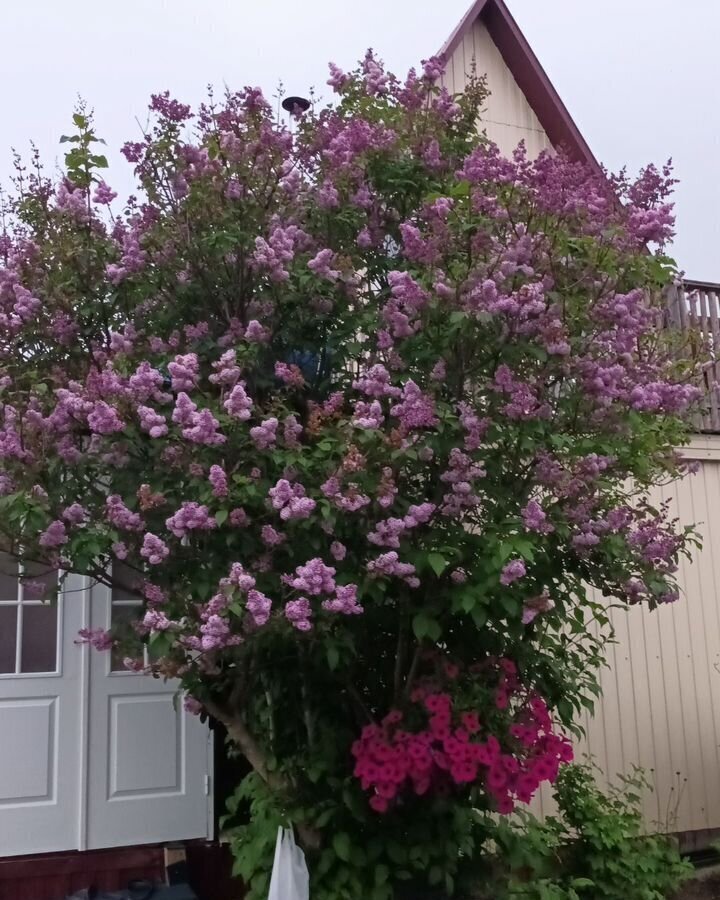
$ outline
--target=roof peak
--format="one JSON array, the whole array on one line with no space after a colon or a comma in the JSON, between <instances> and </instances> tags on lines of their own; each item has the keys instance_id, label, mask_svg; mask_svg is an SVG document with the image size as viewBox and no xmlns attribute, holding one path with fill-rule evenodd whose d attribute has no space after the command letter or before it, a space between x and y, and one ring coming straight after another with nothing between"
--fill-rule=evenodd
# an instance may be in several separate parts
<instances>
[{"instance_id":1,"label":"roof peak","mask_svg":"<svg viewBox=\"0 0 720 900\"><path fill-rule=\"evenodd\" d=\"M572 158L584 162L597 172L602 171L600 165L582 135L549 78L503 0L475 0L443 46L440 52L447 60L479 18L486 26L504 61L537 117L553 146L565 148Z\"/></svg>"}]
</instances>

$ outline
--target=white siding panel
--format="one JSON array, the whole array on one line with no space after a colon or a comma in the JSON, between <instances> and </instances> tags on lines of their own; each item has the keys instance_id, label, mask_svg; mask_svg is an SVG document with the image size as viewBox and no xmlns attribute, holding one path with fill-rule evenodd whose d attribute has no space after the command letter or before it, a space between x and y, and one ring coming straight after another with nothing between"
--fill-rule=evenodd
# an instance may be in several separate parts
<instances>
[{"instance_id":1,"label":"white siding panel","mask_svg":"<svg viewBox=\"0 0 720 900\"><path fill-rule=\"evenodd\" d=\"M480 115L480 126L491 140L496 143L504 155L510 155L520 141L524 140L530 157L534 158L544 150L552 150L552 146L537 117L504 61L500 52L485 26L480 20L476 20L472 28L465 35L447 62L447 69L443 84L453 93L463 92L474 66L478 75L486 75L490 94Z\"/></svg>"},{"instance_id":2,"label":"white siding panel","mask_svg":"<svg viewBox=\"0 0 720 900\"><path fill-rule=\"evenodd\" d=\"M644 798L645 821L649 830L687 832L720 827L720 438L699 438L687 455L701 459L699 472L658 490L655 502L669 499L671 512L684 524L696 524L703 538L703 548L681 563L679 575L682 593L679 601L651 613L644 607L610 611L617 641L608 651L609 668L601 674L603 693L592 719L586 722L586 738L577 744L577 759L589 752L608 780L617 782L617 775L630 773L634 765L644 768L655 791ZM550 791L544 790L531 806L534 813L546 816L554 811Z\"/></svg>"}]
</instances>

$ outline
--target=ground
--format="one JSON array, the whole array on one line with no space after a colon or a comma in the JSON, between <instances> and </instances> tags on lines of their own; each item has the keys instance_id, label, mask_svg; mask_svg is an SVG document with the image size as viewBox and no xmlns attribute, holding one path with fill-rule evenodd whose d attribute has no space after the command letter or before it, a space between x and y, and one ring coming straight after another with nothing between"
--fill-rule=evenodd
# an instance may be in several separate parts
<instances>
[{"instance_id":1,"label":"ground","mask_svg":"<svg viewBox=\"0 0 720 900\"><path fill-rule=\"evenodd\" d=\"M716 870L711 874L694 879L688 883L685 887L673 900L720 900L720 871Z\"/></svg>"}]
</instances>

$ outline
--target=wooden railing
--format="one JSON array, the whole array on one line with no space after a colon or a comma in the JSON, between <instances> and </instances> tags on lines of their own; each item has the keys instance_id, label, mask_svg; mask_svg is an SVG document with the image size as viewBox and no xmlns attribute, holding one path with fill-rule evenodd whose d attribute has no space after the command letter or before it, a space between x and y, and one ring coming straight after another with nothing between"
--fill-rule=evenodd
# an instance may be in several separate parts
<instances>
[{"instance_id":1,"label":"wooden railing","mask_svg":"<svg viewBox=\"0 0 720 900\"><path fill-rule=\"evenodd\" d=\"M702 386L705 391L705 401L696 421L698 430L707 433L720 433L720 394L717 389L720 384L720 284L686 280L681 285L668 291L668 314L671 324L686 334L688 350L706 360L701 367Z\"/></svg>"}]
</instances>

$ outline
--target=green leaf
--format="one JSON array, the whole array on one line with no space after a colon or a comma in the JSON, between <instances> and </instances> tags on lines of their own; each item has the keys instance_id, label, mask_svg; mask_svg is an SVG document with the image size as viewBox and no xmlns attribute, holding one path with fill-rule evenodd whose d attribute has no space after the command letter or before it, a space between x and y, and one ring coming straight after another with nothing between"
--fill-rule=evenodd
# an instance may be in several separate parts
<instances>
[{"instance_id":1,"label":"green leaf","mask_svg":"<svg viewBox=\"0 0 720 900\"><path fill-rule=\"evenodd\" d=\"M155 659L166 654L171 647L173 639L171 635L164 631L152 633L149 639L149 648L152 655Z\"/></svg>"},{"instance_id":2,"label":"green leaf","mask_svg":"<svg viewBox=\"0 0 720 900\"><path fill-rule=\"evenodd\" d=\"M215 520L218 526L222 526L228 517L229 513L228 509L219 509L215 514Z\"/></svg>"},{"instance_id":3,"label":"green leaf","mask_svg":"<svg viewBox=\"0 0 720 900\"><path fill-rule=\"evenodd\" d=\"M574 714L574 710L572 704L565 698L558 700L557 709L561 720L565 723L572 721Z\"/></svg>"},{"instance_id":4,"label":"green leaf","mask_svg":"<svg viewBox=\"0 0 720 900\"><path fill-rule=\"evenodd\" d=\"M427 637L436 642L440 638L442 631L440 624L434 619L430 617L424 612L419 612L413 619L412 625L415 636L420 640Z\"/></svg>"},{"instance_id":5,"label":"green leaf","mask_svg":"<svg viewBox=\"0 0 720 900\"><path fill-rule=\"evenodd\" d=\"M427 560L430 566L439 578L448 566L448 562L442 554L436 552L432 552L428 554Z\"/></svg>"},{"instance_id":6,"label":"green leaf","mask_svg":"<svg viewBox=\"0 0 720 900\"><path fill-rule=\"evenodd\" d=\"M388 866L384 864L378 864L375 869L375 884L380 885L384 884L389 878L390 871Z\"/></svg>"},{"instance_id":7,"label":"green leaf","mask_svg":"<svg viewBox=\"0 0 720 900\"><path fill-rule=\"evenodd\" d=\"M350 839L347 833L340 832L333 836L333 848L335 853L338 858L345 862L350 861L350 852L351 850Z\"/></svg>"},{"instance_id":8,"label":"green leaf","mask_svg":"<svg viewBox=\"0 0 720 900\"><path fill-rule=\"evenodd\" d=\"M391 888L387 885L377 885L373 890L371 896L371 900L390 900L391 894Z\"/></svg>"},{"instance_id":9,"label":"green leaf","mask_svg":"<svg viewBox=\"0 0 720 900\"><path fill-rule=\"evenodd\" d=\"M315 821L315 826L318 828L323 828L329 823L333 816L333 809L328 809L330 810L326 810L319 815Z\"/></svg>"},{"instance_id":10,"label":"green leaf","mask_svg":"<svg viewBox=\"0 0 720 900\"><path fill-rule=\"evenodd\" d=\"M340 654L336 645L332 644L327 647L326 655L329 668L334 671L338 666L340 658Z\"/></svg>"}]
</instances>

